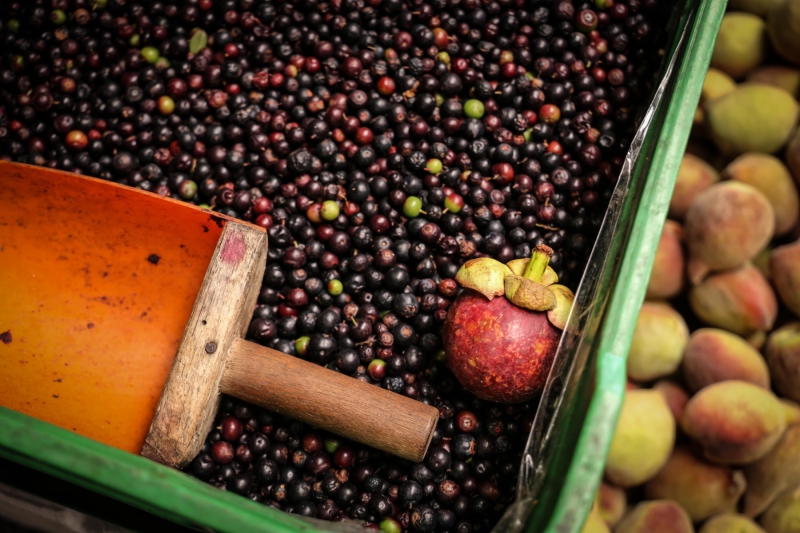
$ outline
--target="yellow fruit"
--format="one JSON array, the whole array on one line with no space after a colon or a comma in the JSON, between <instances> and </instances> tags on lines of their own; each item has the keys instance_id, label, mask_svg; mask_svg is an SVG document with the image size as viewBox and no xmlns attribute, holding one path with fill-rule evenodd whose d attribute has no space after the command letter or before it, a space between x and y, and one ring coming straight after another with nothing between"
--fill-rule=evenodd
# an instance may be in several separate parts
<instances>
[{"instance_id":1,"label":"yellow fruit","mask_svg":"<svg viewBox=\"0 0 800 533\"><path fill-rule=\"evenodd\" d=\"M621 487L631 487L645 482L650 479L658 472L668 459L672 450L675 438L675 422L662 394L658 391L643 389L637 389L626 392L607 460L605 473L608 480Z\"/></svg>"},{"instance_id":2,"label":"yellow fruit","mask_svg":"<svg viewBox=\"0 0 800 533\"><path fill-rule=\"evenodd\" d=\"M711 66L719 69L734 78L740 78L763 61L765 53L765 22L759 17L749 13L729 12L723 18L711 58Z\"/></svg>"},{"instance_id":3,"label":"yellow fruit","mask_svg":"<svg viewBox=\"0 0 800 533\"><path fill-rule=\"evenodd\" d=\"M789 170L780 159L768 154L752 153L747 153L738 157L723 170L721 177L747 184L757 189L767 198L773 209L775 216L775 235L780 236L786 234L794 228L798 221L798 216L800 212L800 201L795 183Z\"/></svg>"},{"instance_id":4,"label":"yellow fruit","mask_svg":"<svg viewBox=\"0 0 800 533\"><path fill-rule=\"evenodd\" d=\"M793 425L788 427L783 436L767 455L758 461L745 467L744 472L748 485L744 500L743 513L749 517L759 516L778 496L783 491L800 484L800 429L800 425Z\"/></svg>"},{"instance_id":5,"label":"yellow fruit","mask_svg":"<svg viewBox=\"0 0 800 533\"><path fill-rule=\"evenodd\" d=\"M666 220L656 253L647 289L646 299L668 299L678 295L683 287L684 283L685 259L681 241L683 232L680 224L671 220Z\"/></svg>"},{"instance_id":6,"label":"yellow fruit","mask_svg":"<svg viewBox=\"0 0 800 533\"><path fill-rule=\"evenodd\" d=\"M669 208L669 218L676 220L682 220L685 216L697 195L704 190L720 180L719 174L713 167L697 156L688 153L683 156Z\"/></svg>"},{"instance_id":7,"label":"yellow fruit","mask_svg":"<svg viewBox=\"0 0 800 533\"><path fill-rule=\"evenodd\" d=\"M689 335L689 330L681 315L665 303L655 302L645 302L640 311L629 352L627 363L628 377L635 381L646 382L666 376L675 371L680 363Z\"/></svg>"},{"instance_id":8,"label":"yellow fruit","mask_svg":"<svg viewBox=\"0 0 800 533\"><path fill-rule=\"evenodd\" d=\"M687 513L678 503L668 500L642 501L627 515L623 519L615 529L615 533L694 533L694 529Z\"/></svg>"},{"instance_id":9,"label":"yellow fruit","mask_svg":"<svg viewBox=\"0 0 800 533\"><path fill-rule=\"evenodd\" d=\"M703 524L703 526L698 533L765 533L764 530L749 518L742 515L732 513L728 513L715 516Z\"/></svg>"},{"instance_id":10,"label":"yellow fruit","mask_svg":"<svg viewBox=\"0 0 800 533\"><path fill-rule=\"evenodd\" d=\"M739 86L733 91L710 102L706 110L708 124L713 141L725 155L733 156L747 152L774 153L786 144L797 121L798 104L790 94L783 90L772 86L756 83L746 83Z\"/></svg>"}]
</instances>

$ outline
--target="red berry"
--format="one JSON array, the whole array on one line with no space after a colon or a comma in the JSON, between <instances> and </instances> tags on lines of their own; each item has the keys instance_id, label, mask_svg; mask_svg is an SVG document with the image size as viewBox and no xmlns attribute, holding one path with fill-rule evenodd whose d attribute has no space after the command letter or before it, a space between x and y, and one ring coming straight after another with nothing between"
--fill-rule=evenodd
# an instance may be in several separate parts
<instances>
[{"instance_id":1,"label":"red berry","mask_svg":"<svg viewBox=\"0 0 800 533\"><path fill-rule=\"evenodd\" d=\"M449 38L447 32L442 28L436 28L433 30L434 38L434 43L436 47L440 50L444 49L448 46L449 42Z\"/></svg>"},{"instance_id":2,"label":"red berry","mask_svg":"<svg viewBox=\"0 0 800 533\"><path fill-rule=\"evenodd\" d=\"M333 460L336 465L340 468L350 468L355 463L356 455L354 449L348 446L340 446L334 454Z\"/></svg>"},{"instance_id":3,"label":"red berry","mask_svg":"<svg viewBox=\"0 0 800 533\"><path fill-rule=\"evenodd\" d=\"M378 92L383 95L387 96L393 93L396 86L395 82L392 78L388 76L384 76L378 81L377 88Z\"/></svg>"},{"instance_id":4,"label":"red berry","mask_svg":"<svg viewBox=\"0 0 800 533\"><path fill-rule=\"evenodd\" d=\"M212 447L211 451L212 459L219 464L229 464L233 459L235 454L233 446L229 442L223 441L219 441Z\"/></svg>"},{"instance_id":5,"label":"red berry","mask_svg":"<svg viewBox=\"0 0 800 533\"><path fill-rule=\"evenodd\" d=\"M539 119L543 122L549 124L557 123L560 118L560 109L556 105L552 104L545 104L540 108L539 113Z\"/></svg>"},{"instance_id":6,"label":"red berry","mask_svg":"<svg viewBox=\"0 0 800 533\"><path fill-rule=\"evenodd\" d=\"M555 153L559 155L563 154L563 149L561 144L557 141L552 141L548 144L547 148L547 152L551 153Z\"/></svg>"},{"instance_id":7,"label":"red berry","mask_svg":"<svg viewBox=\"0 0 800 533\"><path fill-rule=\"evenodd\" d=\"M68 148L72 150L78 151L82 150L87 146L88 142L88 138L82 131L78 130L73 130L68 133L66 137L65 142Z\"/></svg>"},{"instance_id":8,"label":"red berry","mask_svg":"<svg viewBox=\"0 0 800 533\"><path fill-rule=\"evenodd\" d=\"M220 431L223 439L230 442L236 441L243 433L243 426L240 420L233 416L225 416L220 423Z\"/></svg>"}]
</instances>

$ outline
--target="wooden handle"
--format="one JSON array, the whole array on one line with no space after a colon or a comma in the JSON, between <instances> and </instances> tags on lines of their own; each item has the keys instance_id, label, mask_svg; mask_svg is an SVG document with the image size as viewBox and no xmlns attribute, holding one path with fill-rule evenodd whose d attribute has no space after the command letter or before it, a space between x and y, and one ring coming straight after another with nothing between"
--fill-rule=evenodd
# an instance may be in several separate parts
<instances>
[{"instance_id":1,"label":"wooden handle","mask_svg":"<svg viewBox=\"0 0 800 533\"><path fill-rule=\"evenodd\" d=\"M238 339L232 344L220 384L221 392L294 418L353 440L416 462L423 459L430 443L438 417L438 410L434 407L254 343Z\"/></svg>"}]
</instances>

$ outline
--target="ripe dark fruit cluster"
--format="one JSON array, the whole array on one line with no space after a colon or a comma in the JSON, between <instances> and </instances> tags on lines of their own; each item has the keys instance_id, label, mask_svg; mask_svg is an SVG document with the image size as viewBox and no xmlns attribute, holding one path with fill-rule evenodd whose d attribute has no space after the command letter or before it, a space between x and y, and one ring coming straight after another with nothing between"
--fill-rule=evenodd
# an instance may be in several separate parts
<instances>
[{"instance_id":1,"label":"ripe dark fruit cluster","mask_svg":"<svg viewBox=\"0 0 800 533\"><path fill-rule=\"evenodd\" d=\"M453 279L463 262L487 255L504 262L527 257L538 243L555 250L550 263L567 286L577 284L623 160L638 106L644 102L658 62L667 3L656 0L553 1L469 0L8 0L0 14L0 158L81 173L169 196L258 224L269 232L268 264L248 334L251 340L438 407L442 414L428 458L416 466L337 439L272 414L226 400L203 450L186 471L216 485L289 512L333 520L353 519L407 531L488 531L513 499L515 480L532 414L532 404L499 407L473 398L456 383L444 362L440 329L459 288Z\"/></svg>"}]
</instances>

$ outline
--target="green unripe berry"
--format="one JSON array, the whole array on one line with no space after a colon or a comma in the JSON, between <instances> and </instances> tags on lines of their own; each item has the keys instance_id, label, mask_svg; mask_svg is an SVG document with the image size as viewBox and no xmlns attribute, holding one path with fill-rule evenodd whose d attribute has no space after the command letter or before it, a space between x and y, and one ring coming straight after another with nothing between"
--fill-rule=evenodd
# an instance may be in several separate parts
<instances>
[{"instance_id":1,"label":"green unripe berry","mask_svg":"<svg viewBox=\"0 0 800 533\"><path fill-rule=\"evenodd\" d=\"M479 119L484 115L485 108L483 103L479 100L471 99L466 101L463 107L464 113L468 118Z\"/></svg>"},{"instance_id":2,"label":"green unripe berry","mask_svg":"<svg viewBox=\"0 0 800 533\"><path fill-rule=\"evenodd\" d=\"M340 440L333 438L329 438L324 441L324 446L326 451L330 454L334 453L338 449L340 445Z\"/></svg>"},{"instance_id":3,"label":"green unripe berry","mask_svg":"<svg viewBox=\"0 0 800 533\"><path fill-rule=\"evenodd\" d=\"M339 206L337 202L332 200L328 200L322 203L320 210L320 217L327 221L332 221L336 219L340 214L340 210Z\"/></svg>"},{"instance_id":4,"label":"green unripe berry","mask_svg":"<svg viewBox=\"0 0 800 533\"><path fill-rule=\"evenodd\" d=\"M158 108L162 115L170 115L174 111L175 105L174 100L170 97L165 95L160 97L158 101Z\"/></svg>"},{"instance_id":5,"label":"green unripe berry","mask_svg":"<svg viewBox=\"0 0 800 533\"><path fill-rule=\"evenodd\" d=\"M409 196L405 201L403 208L403 212L406 217L411 218L416 218L420 213L422 205L421 199L415 196Z\"/></svg>"},{"instance_id":6,"label":"green unripe berry","mask_svg":"<svg viewBox=\"0 0 800 533\"><path fill-rule=\"evenodd\" d=\"M402 529L400 525L397 521L390 518L386 518L380 522L379 526L381 530L385 533L402 533Z\"/></svg>"},{"instance_id":7,"label":"green unripe berry","mask_svg":"<svg viewBox=\"0 0 800 533\"><path fill-rule=\"evenodd\" d=\"M294 345L295 347L296 354L300 356L305 356L309 342L310 342L310 337L306 336L302 336L296 340Z\"/></svg>"},{"instance_id":8,"label":"green unripe berry","mask_svg":"<svg viewBox=\"0 0 800 533\"><path fill-rule=\"evenodd\" d=\"M341 281L337 279L334 279L329 282L327 287L328 291L332 296L336 296L340 295L343 291L343 285Z\"/></svg>"},{"instance_id":9,"label":"green unripe berry","mask_svg":"<svg viewBox=\"0 0 800 533\"><path fill-rule=\"evenodd\" d=\"M63 10L58 9L54 9L50 15L50 19L53 24L58 26L64 24L66 21L66 15Z\"/></svg>"},{"instance_id":10,"label":"green unripe berry","mask_svg":"<svg viewBox=\"0 0 800 533\"><path fill-rule=\"evenodd\" d=\"M158 49L154 47L150 46L145 46L147 47L142 48L140 53L143 57L148 63L153 64L158 60L160 55Z\"/></svg>"},{"instance_id":11,"label":"green unripe berry","mask_svg":"<svg viewBox=\"0 0 800 533\"><path fill-rule=\"evenodd\" d=\"M19 21L16 19L12 19L7 22L6 28L12 33L16 35L19 31Z\"/></svg>"},{"instance_id":12,"label":"green unripe berry","mask_svg":"<svg viewBox=\"0 0 800 533\"><path fill-rule=\"evenodd\" d=\"M459 213L464 205L464 200L460 195L456 194L451 194L445 198L444 204L446 209L450 212L455 213Z\"/></svg>"},{"instance_id":13,"label":"green unripe berry","mask_svg":"<svg viewBox=\"0 0 800 533\"><path fill-rule=\"evenodd\" d=\"M189 200L195 197L197 193L198 189L197 185L194 181L190 180L185 180L180 184L179 189L179 195L185 200Z\"/></svg>"},{"instance_id":14,"label":"green unripe berry","mask_svg":"<svg viewBox=\"0 0 800 533\"><path fill-rule=\"evenodd\" d=\"M427 171L432 174L438 174L442 171L443 167L442 162L438 159L433 158L428 160L426 167Z\"/></svg>"}]
</instances>

